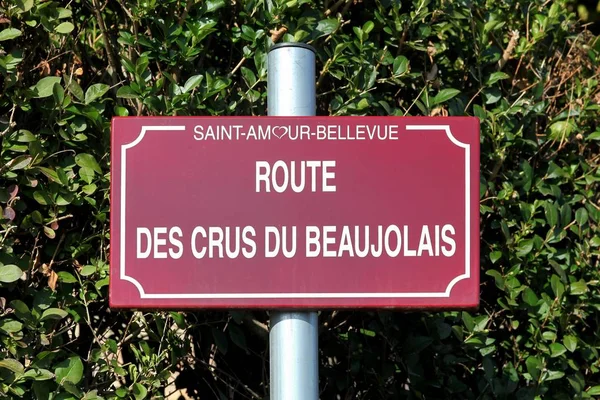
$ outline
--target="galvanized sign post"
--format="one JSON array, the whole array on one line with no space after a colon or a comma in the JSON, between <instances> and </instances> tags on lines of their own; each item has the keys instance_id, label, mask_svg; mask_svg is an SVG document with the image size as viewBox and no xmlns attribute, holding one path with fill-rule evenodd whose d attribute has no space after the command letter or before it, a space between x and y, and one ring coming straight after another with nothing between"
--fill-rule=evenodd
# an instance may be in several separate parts
<instances>
[{"instance_id":1,"label":"galvanized sign post","mask_svg":"<svg viewBox=\"0 0 600 400\"><path fill-rule=\"evenodd\" d=\"M270 319L270 398L274 400L318 400L318 316L316 311L271 311ZM268 116L315 116L316 107L315 56L313 47L304 44L284 43L272 47L268 55L267 85L268 89Z\"/></svg>"}]
</instances>

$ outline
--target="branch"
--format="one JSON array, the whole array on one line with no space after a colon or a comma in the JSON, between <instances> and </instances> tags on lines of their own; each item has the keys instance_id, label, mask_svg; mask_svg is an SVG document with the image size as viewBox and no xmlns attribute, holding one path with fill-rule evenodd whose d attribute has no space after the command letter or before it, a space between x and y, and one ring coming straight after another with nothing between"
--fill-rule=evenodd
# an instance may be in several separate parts
<instances>
[{"instance_id":1,"label":"branch","mask_svg":"<svg viewBox=\"0 0 600 400\"><path fill-rule=\"evenodd\" d=\"M243 65L246 60L246 59L245 55L238 63L234 68L228 75L228 77L230 77L234 75L237 71Z\"/></svg>"},{"instance_id":2,"label":"branch","mask_svg":"<svg viewBox=\"0 0 600 400\"><path fill-rule=\"evenodd\" d=\"M178 25L182 26L184 22L188 15L190 9L193 3L193 0L188 0L185 7L184 11L180 17L178 21Z\"/></svg>"},{"instance_id":3,"label":"branch","mask_svg":"<svg viewBox=\"0 0 600 400\"><path fill-rule=\"evenodd\" d=\"M99 6L97 0L91 0L96 19L101 33L105 50L106 51L109 64L113 70L113 74L110 74L113 82L113 85L118 83L119 79L118 74L119 69L119 65L117 62L116 57L111 45L105 23Z\"/></svg>"}]
</instances>

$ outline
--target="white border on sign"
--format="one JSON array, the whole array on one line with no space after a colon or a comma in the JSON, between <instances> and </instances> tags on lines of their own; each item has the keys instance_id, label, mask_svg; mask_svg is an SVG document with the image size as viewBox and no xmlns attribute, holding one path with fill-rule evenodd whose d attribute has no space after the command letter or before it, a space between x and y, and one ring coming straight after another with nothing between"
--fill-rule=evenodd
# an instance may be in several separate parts
<instances>
[{"instance_id":1,"label":"white border on sign","mask_svg":"<svg viewBox=\"0 0 600 400\"><path fill-rule=\"evenodd\" d=\"M120 279L131 283L138 289L141 298L150 299L267 299L280 298L290 299L313 298L439 298L450 297L451 290L459 281L470 278L470 184L469 180L470 168L470 145L459 141L452 134L449 125L407 125L406 130L419 131L443 130L452 143L459 147L465 149L465 272L454 278L447 286L445 292L405 292L383 293L180 293L158 294L146 293L141 283L134 278L126 275L125 268L125 251L126 247L125 238L126 186L126 151L139 144L148 131L180 131L185 130L185 126L143 126L139 135L133 142L121 146L121 192L120 205L121 209L120 232Z\"/></svg>"}]
</instances>

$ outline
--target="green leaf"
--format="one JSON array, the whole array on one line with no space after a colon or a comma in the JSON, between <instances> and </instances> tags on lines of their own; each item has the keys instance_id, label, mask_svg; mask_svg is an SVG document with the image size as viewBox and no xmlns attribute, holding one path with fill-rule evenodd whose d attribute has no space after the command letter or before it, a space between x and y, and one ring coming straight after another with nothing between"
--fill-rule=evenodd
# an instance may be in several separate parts
<instances>
[{"instance_id":1,"label":"green leaf","mask_svg":"<svg viewBox=\"0 0 600 400\"><path fill-rule=\"evenodd\" d=\"M493 87L487 89L483 91L483 96L485 100L485 104L494 104L498 102L502 97L502 93L497 87Z\"/></svg>"},{"instance_id":2,"label":"green leaf","mask_svg":"<svg viewBox=\"0 0 600 400\"><path fill-rule=\"evenodd\" d=\"M44 288L46 289L38 290L35 295L33 306L38 309L43 310L49 308L51 304L55 301L55 294L48 288Z\"/></svg>"},{"instance_id":3,"label":"green leaf","mask_svg":"<svg viewBox=\"0 0 600 400\"><path fill-rule=\"evenodd\" d=\"M117 94L116 94L118 98L124 98L135 99L139 98L139 95L129 86L122 86L117 90Z\"/></svg>"},{"instance_id":4,"label":"green leaf","mask_svg":"<svg viewBox=\"0 0 600 400\"><path fill-rule=\"evenodd\" d=\"M52 181L56 182L57 183L62 183L56 171L53 170L49 168L43 167L35 167Z\"/></svg>"},{"instance_id":5,"label":"green leaf","mask_svg":"<svg viewBox=\"0 0 600 400\"><path fill-rule=\"evenodd\" d=\"M563 343L567 350L571 352L575 351L577 347L577 338L573 336L569 335L568 335L563 338Z\"/></svg>"},{"instance_id":6,"label":"green leaf","mask_svg":"<svg viewBox=\"0 0 600 400\"><path fill-rule=\"evenodd\" d=\"M9 386L9 392L10 392L15 395L19 398L23 398L25 396L26 392L25 386L19 382L12 382L14 383Z\"/></svg>"},{"instance_id":7,"label":"green leaf","mask_svg":"<svg viewBox=\"0 0 600 400\"><path fill-rule=\"evenodd\" d=\"M48 76L40 79L32 89L36 92L34 97L39 98L44 98L52 96L53 92L53 88L55 84L60 84L62 77Z\"/></svg>"},{"instance_id":8,"label":"green leaf","mask_svg":"<svg viewBox=\"0 0 600 400\"><path fill-rule=\"evenodd\" d=\"M74 27L74 25L70 22L64 22L60 24L55 28L56 33L57 32L63 34L67 34L73 31Z\"/></svg>"},{"instance_id":9,"label":"green leaf","mask_svg":"<svg viewBox=\"0 0 600 400\"><path fill-rule=\"evenodd\" d=\"M187 80L184 85L183 92L186 93L196 88L202 81L204 77L203 75L194 75Z\"/></svg>"},{"instance_id":10,"label":"green leaf","mask_svg":"<svg viewBox=\"0 0 600 400\"><path fill-rule=\"evenodd\" d=\"M510 77L507 73L501 72L493 72L489 77L486 82L487 87L488 86L492 85L495 83L500 80L507 79Z\"/></svg>"},{"instance_id":11,"label":"green leaf","mask_svg":"<svg viewBox=\"0 0 600 400\"><path fill-rule=\"evenodd\" d=\"M600 395L600 385L599 385L591 387L591 388L585 392L588 394L591 395Z\"/></svg>"},{"instance_id":12,"label":"green leaf","mask_svg":"<svg viewBox=\"0 0 600 400\"><path fill-rule=\"evenodd\" d=\"M248 68L242 67L241 68L241 72L248 87L250 87L254 86L257 80L257 79L253 71Z\"/></svg>"},{"instance_id":13,"label":"green leaf","mask_svg":"<svg viewBox=\"0 0 600 400\"><path fill-rule=\"evenodd\" d=\"M542 333L542 337L546 340L550 341L554 341L556 338L556 333L551 331L545 331Z\"/></svg>"},{"instance_id":14,"label":"green leaf","mask_svg":"<svg viewBox=\"0 0 600 400\"><path fill-rule=\"evenodd\" d=\"M580 295L585 293L589 290L588 289L586 282L582 280L570 284L570 290L571 294L576 295Z\"/></svg>"},{"instance_id":15,"label":"green leaf","mask_svg":"<svg viewBox=\"0 0 600 400\"><path fill-rule=\"evenodd\" d=\"M501 289L505 288L504 287L504 278L500 272L499 271L490 269L491 270L486 271L486 275L491 276L494 278L496 286Z\"/></svg>"},{"instance_id":16,"label":"green leaf","mask_svg":"<svg viewBox=\"0 0 600 400\"><path fill-rule=\"evenodd\" d=\"M600 140L600 131L596 131L585 137L586 140Z\"/></svg>"},{"instance_id":17,"label":"green leaf","mask_svg":"<svg viewBox=\"0 0 600 400\"><path fill-rule=\"evenodd\" d=\"M22 32L18 29L12 28L8 28L1 31L0 32L0 41L10 40L13 39L22 35Z\"/></svg>"},{"instance_id":18,"label":"green leaf","mask_svg":"<svg viewBox=\"0 0 600 400\"><path fill-rule=\"evenodd\" d=\"M489 321L489 316L485 315L482 315L475 318L476 323L474 327L474 331L481 331L485 330Z\"/></svg>"},{"instance_id":19,"label":"green leaf","mask_svg":"<svg viewBox=\"0 0 600 400\"><path fill-rule=\"evenodd\" d=\"M206 9L207 13L210 13L215 11L225 6L225 1L223 0L207 0L206 3Z\"/></svg>"},{"instance_id":20,"label":"green leaf","mask_svg":"<svg viewBox=\"0 0 600 400\"><path fill-rule=\"evenodd\" d=\"M548 168L546 175L547 178L565 177L565 173L563 169L553 162L550 162Z\"/></svg>"},{"instance_id":21,"label":"green leaf","mask_svg":"<svg viewBox=\"0 0 600 400\"><path fill-rule=\"evenodd\" d=\"M42 315L41 320L42 321L50 319L59 320L66 317L68 314L67 312L61 309L57 308L49 308L45 310L44 311Z\"/></svg>"},{"instance_id":22,"label":"green leaf","mask_svg":"<svg viewBox=\"0 0 600 400\"><path fill-rule=\"evenodd\" d=\"M109 284L109 278L107 275L106 277L96 281L94 284L97 290L101 290L101 289Z\"/></svg>"},{"instance_id":23,"label":"green leaf","mask_svg":"<svg viewBox=\"0 0 600 400\"><path fill-rule=\"evenodd\" d=\"M53 95L56 105L60 107L63 104L64 100L64 91L63 87L59 84L55 84L53 87Z\"/></svg>"},{"instance_id":24,"label":"green leaf","mask_svg":"<svg viewBox=\"0 0 600 400\"><path fill-rule=\"evenodd\" d=\"M37 381L42 381L52 379L56 376L50 371L46 369L37 368L33 368L28 370L27 370L23 376L23 378L36 380Z\"/></svg>"},{"instance_id":25,"label":"green leaf","mask_svg":"<svg viewBox=\"0 0 600 400\"><path fill-rule=\"evenodd\" d=\"M98 173L98 174L102 174L102 171L99 165L93 155L85 153L80 153L75 156L75 161L78 166L87 168L92 170Z\"/></svg>"},{"instance_id":26,"label":"green leaf","mask_svg":"<svg viewBox=\"0 0 600 400\"><path fill-rule=\"evenodd\" d=\"M178 327L182 329L186 327L186 324L184 315L182 313L174 312L170 312L170 315L173 319L177 325Z\"/></svg>"},{"instance_id":27,"label":"green leaf","mask_svg":"<svg viewBox=\"0 0 600 400\"><path fill-rule=\"evenodd\" d=\"M241 29L242 33L241 37L246 40L252 42L256 39L256 31L251 27L247 25L242 25Z\"/></svg>"},{"instance_id":28,"label":"green leaf","mask_svg":"<svg viewBox=\"0 0 600 400\"><path fill-rule=\"evenodd\" d=\"M531 252L533 248L533 239L525 239L527 240L522 240L519 244L517 248L517 255L521 257L525 256Z\"/></svg>"},{"instance_id":29,"label":"green leaf","mask_svg":"<svg viewBox=\"0 0 600 400\"><path fill-rule=\"evenodd\" d=\"M65 390L75 396L76 399L81 399L83 395L82 391L73 383L67 380L64 381L63 380L61 385L62 385Z\"/></svg>"},{"instance_id":30,"label":"green leaf","mask_svg":"<svg viewBox=\"0 0 600 400\"><path fill-rule=\"evenodd\" d=\"M558 263L552 260L548 260L549 263L555 271L559 276L561 281L565 283L568 282L565 271L562 268Z\"/></svg>"},{"instance_id":31,"label":"green leaf","mask_svg":"<svg viewBox=\"0 0 600 400\"><path fill-rule=\"evenodd\" d=\"M16 140L19 142L24 143L28 143L36 141L37 139L29 130L21 129L16 132Z\"/></svg>"},{"instance_id":32,"label":"green leaf","mask_svg":"<svg viewBox=\"0 0 600 400\"><path fill-rule=\"evenodd\" d=\"M80 273L80 275L84 276L88 276L93 274L96 273L96 267L93 265L87 265L83 267Z\"/></svg>"},{"instance_id":33,"label":"green leaf","mask_svg":"<svg viewBox=\"0 0 600 400\"><path fill-rule=\"evenodd\" d=\"M55 203L53 201L48 195L45 191L37 191L33 193L33 197L39 204L43 205L47 205Z\"/></svg>"},{"instance_id":34,"label":"green leaf","mask_svg":"<svg viewBox=\"0 0 600 400\"><path fill-rule=\"evenodd\" d=\"M8 167L10 171L20 170L26 168L31 163L32 159L32 157L27 155L22 155L16 157L8 163Z\"/></svg>"},{"instance_id":35,"label":"green leaf","mask_svg":"<svg viewBox=\"0 0 600 400\"><path fill-rule=\"evenodd\" d=\"M228 346L229 342L227 336L219 329L213 328L211 329L213 338L218 350L224 355L226 355L228 350Z\"/></svg>"},{"instance_id":36,"label":"green leaf","mask_svg":"<svg viewBox=\"0 0 600 400\"><path fill-rule=\"evenodd\" d=\"M4 368L9 370L15 373L16 374L20 375L24 372L24 368L22 364L18 361L14 359L10 359L9 358L1 360L0 361L0 368Z\"/></svg>"},{"instance_id":37,"label":"green leaf","mask_svg":"<svg viewBox=\"0 0 600 400\"><path fill-rule=\"evenodd\" d=\"M48 226L44 226L43 229L44 233L48 238L53 239L56 237L56 233L55 232L52 228Z\"/></svg>"},{"instance_id":38,"label":"green leaf","mask_svg":"<svg viewBox=\"0 0 600 400\"><path fill-rule=\"evenodd\" d=\"M58 16L59 19L70 18L72 15L72 11L61 7L62 8L57 8Z\"/></svg>"},{"instance_id":39,"label":"green leaf","mask_svg":"<svg viewBox=\"0 0 600 400\"><path fill-rule=\"evenodd\" d=\"M474 323L473 319L468 312L464 311L462 313L462 319L465 326L468 332L472 332L474 327Z\"/></svg>"},{"instance_id":40,"label":"green leaf","mask_svg":"<svg viewBox=\"0 0 600 400\"><path fill-rule=\"evenodd\" d=\"M67 90L80 101L84 101L84 94L82 89L80 85L74 80L70 80L67 86Z\"/></svg>"},{"instance_id":41,"label":"green leaf","mask_svg":"<svg viewBox=\"0 0 600 400\"><path fill-rule=\"evenodd\" d=\"M583 207L582 207L578 209L575 214L575 219L580 226L585 224L588 220L588 214L587 210Z\"/></svg>"},{"instance_id":42,"label":"green leaf","mask_svg":"<svg viewBox=\"0 0 600 400\"><path fill-rule=\"evenodd\" d=\"M8 265L0 265L0 282L5 283L11 283L17 281L22 276L23 272L19 267L15 265L10 264Z\"/></svg>"},{"instance_id":43,"label":"green leaf","mask_svg":"<svg viewBox=\"0 0 600 400\"><path fill-rule=\"evenodd\" d=\"M548 201L544 203L545 217L547 222L549 226L554 227L557 225L559 217L558 209L554 203Z\"/></svg>"},{"instance_id":44,"label":"green leaf","mask_svg":"<svg viewBox=\"0 0 600 400\"><path fill-rule=\"evenodd\" d=\"M56 382L61 385L65 382L69 382L73 384L76 384L80 382L83 376L83 365L81 360L78 356L73 356L63 361L57 365L54 372L56 377Z\"/></svg>"},{"instance_id":45,"label":"green leaf","mask_svg":"<svg viewBox=\"0 0 600 400\"><path fill-rule=\"evenodd\" d=\"M235 324L229 324L228 329L229 335L233 343L237 345L239 347L244 350L247 350L247 347L245 335L243 331L240 327Z\"/></svg>"},{"instance_id":46,"label":"green leaf","mask_svg":"<svg viewBox=\"0 0 600 400\"><path fill-rule=\"evenodd\" d=\"M498 259L499 260L502 256L502 251L495 251L491 253L490 254L490 260L494 265Z\"/></svg>"},{"instance_id":47,"label":"green leaf","mask_svg":"<svg viewBox=\"0 0 600 400\"><path fill-rule=\"evenodd\" d=\"M7 318L0 320L0 332L2 332L6 334L10 334L19 332L21 331L23 327L23 323L19 321L8 318Z\"/></svg>"},{"instance_id":48,"label":"green leaf","mask_svg":"<svg viewBox=\"0 0 600 400\"><path fill-rule=\"evenodd\" d=\"M60 182L61 183L65 186L67 186L69 183L69 178L66 173L64 169L60 167L56 167L56 172Z\"/></svg>"},{"instance_id":49,"label":"green leaf","mask_svg":"<svg viewBox=\"0 0 600 400\"><path fill-rule=\"evenodd\" d=\"M79 281L75 278L75 276L68 272L64 271L61 271L57 273L57 274L60 281L66 283L75 283Z\"/></svg>"},{"instance_id":50,"label":"green leaf","mask_svg":"<svg viewBox=\"0 0 600 400\"><path fill-rule=\"evenodd\" d=\"M80 396L78 396L75 394L68 392L62 392L51 399L54 400L80 400ZM67 391L69 390L67 389L66 389Z\"/></svg>"},{"instance_id":51,"label":"green leaf","mask_svg":"<svg viewBox=\"0 0 600 400\"><path fill-rule=\"evenodd\" d=\"M522 293L523 300L529 305L532 306L536 306L539 301L539 299L533 290L531 290L528 286Z\"/></svg>"},{"instance_id":52,"label":"green leaf","mask_svg":"<svg viewBox=\"0 0 600 400\"><path fill-rule=\"evenodd\" d=\"M557 275L552 275L551 280L551 286L554 293L556 297L560 299L562 295L564 292L564 286L560 279Z\"/></svg>"},{"instance_id":53,"label":"green leaf","mask_svg":"<svg viewBox=\"0 0 600 400\"><path fill-rule=\"evenodd\" d=\"M20 13L23 13L28 11L32 8L34 4L34 0L15 0L15 3Z\"/></svg>"},{"instance_id":54,"label":"green leaf","mask_svg":"<svg viewBox=\"0 0 600 400\"><path fill-rule=\"evenodd\" d=\"M555 140L562 140L563 137L568 138L573 131L577 128L572 122L568 121L559 121L550 125L549 130L550 128L550 137Z\"/></svg>"},{"instance_id":55,"label":"green leaf","mask_svg":"<svg viewBox=\"0 0 600 400\"><path fill-rule=\"evenodd\" d=\"M147 394L147 390L144 386L139 383L135 383L133 386L132 390L135 400L142 400L146 398Z\"/></svg>"},{"instance_id":56,"label":"green leaf","mask_svg":"<svg viewBox=\"0 0 600 400\"><path fill-rule=\"evenodd\" d=\"M19 300L14 300L10 302L10 306L15 310L15 314L19 319L24 320L25 320L30 317L31 312L30 312L29 308L23 301Z\"/></svg>"},{"instance_id":57,"label":"green leaf","mask_svg":"<svg viewBox=\"0 0 600 400\"><path fill-rule=\"evenodd\" d=\"M110 86L105 84L99 83L98 84L94 84L89 87L86 91L85 96L85 104L89 104L95 100L103 96L110 88Z\"/></svg>"},{"instance_id":58,"label":"green leaf","mask_svg":"<svg viewBox=\"0 0 600 400\"><path fill-rule=\"evenodd\" d=\"M408 71L408 67L409 63L408 59L404 56L399 56L397 57L396 57L393 63L393 71L394 75L399 76L397 75L402 75Z\"/></svg>"},{"instance_id":59,"label":"green leaf","mask_svg":"<svg viewBox=\"0 0 600 400\"><path fill-rule=\"evenodd\" d=\"M565 353L568 350L562 344L558 343L552 343L550 346L551 353L551 357L557 357Z\"/></svg>"},{"instance_id":60,"label":"green leaf","mask_svg":"<svg viewBox=\"0 0 600 400\"><path fill-rule=\"evenodd\" d=\"M541 369L541 363L539 359L537 357L533 356L529 356L526 360L526 365L527 371L531 376L536 381L539 377Z\"/></svg>"},{"instance_id":61,"label":"green leaf","mask_svg":"<svg viewBox=\"0 0 600 400\"><path fill-rule=\"evenodd\" d=\"M444 89L440 91L437 95L430 100L430 106L434 106L445 102L449 100L454 97L460 93L460 90L449 88L451 89Z\"/></svg>"},{"instance_id":62,"label":"green leaf","mask_svg":"<svg viewBox=\"0 0 600 400\"><path fill-rule=\"evenodd\" d=\"M129 114L128 108L120 106L115 106L114 108L114 112L116 116L128 116Z\"/></svg>"},{"instance_id":63,"label":"green leaf","mask_svg":"<svg viewBox=\"0 0 600 400\"><path fill-rule=\"evenodd\" d=\"M94 170L90 168L85 167L81 167L79 173L82 180L89 184L91 184L93 180L94 176Z\"/></svg>"},{"instance_id":64,"label":"green leaf","mask_svg":"<svg viewBox=\"0 0 600 400\"><path fill-rule=\"evenodd\" d=\"M543 380L545 381L549 381L559 379L563 377L564 377L565 373L562 371L547 371L547 377Z\"/></svg>"},{"instance_id":65,"label":"green leaf","mask_svg":"<svg viewBox=\"0 0 600 400\"><path fill-rule=\"evenodd\" d=\"M91 183L91 184L83 186L82 189L82 190L85 194L89 195L93 194L96 191L97 187L94 183Z\"/></svg>"},{"instance_id":66,"label":"green leaf","mask_svg":"<svg viewBox=\"0 0 600 400\"><path fill-rule=\"evenodd\" d=\"M339 24L339 19L330 18L329 19L325 19L320 21L317 25L315 32L317 35L317 37L320 37L328 35L335 31L338 28Z\"/></svg>"}]
</instances>

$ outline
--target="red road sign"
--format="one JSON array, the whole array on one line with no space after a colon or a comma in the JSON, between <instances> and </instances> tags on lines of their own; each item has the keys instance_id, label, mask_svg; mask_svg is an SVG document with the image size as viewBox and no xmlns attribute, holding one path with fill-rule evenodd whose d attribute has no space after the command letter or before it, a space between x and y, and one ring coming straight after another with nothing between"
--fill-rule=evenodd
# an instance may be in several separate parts
<instances>
[{"instance_id":1,"label":"red road sign","mask_svg":"<svg viewBox=\"0 0 600 400\"><path fill-rule=\"evenodd\" d=\"M112 131L112 192L110 304L114 307L143 308L328 308L337 307L458 308L477 307L479 299L479 122L477 118L375 117L143 117L113 119Z\"/></svg>"}]
</instances>

